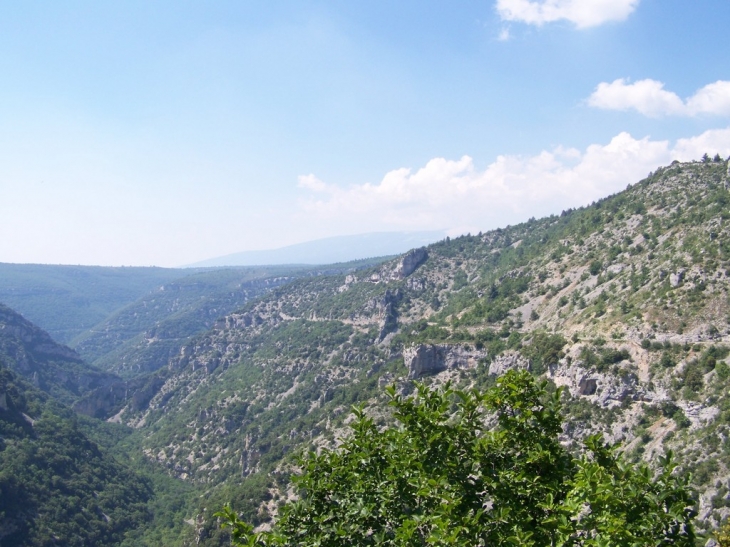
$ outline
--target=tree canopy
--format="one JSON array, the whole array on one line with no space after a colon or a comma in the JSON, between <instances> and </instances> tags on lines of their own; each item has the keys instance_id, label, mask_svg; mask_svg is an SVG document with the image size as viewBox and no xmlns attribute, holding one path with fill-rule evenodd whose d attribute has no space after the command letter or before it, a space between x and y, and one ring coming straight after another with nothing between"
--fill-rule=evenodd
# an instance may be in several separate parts
<instances>
[{"instance_id":1,"label":"tree canopy","mask_svg":"<svg viewBox=\"0 0 730 547\"><path fill-rule=\"evenodd\" d=\"M450 386L435 391L419 383L413 396L402 396L389 387L390 405L397 425L381 428L360 408L356 408L351 434L338 448L308 455L302 462L303 472L294 479L300 496L282 508L272 531L256 532L228 506L218 514L231 529L234 544L253 546L323 546L382 545L386 546L453 545L594 546L694 545L693 502L686 481L676 475L670 454L661 460L658 471L652 472L645 464L629 465L615 448L605 444L600 436L589 436L579 454L573 454L558 440L562 429L560 390L550 393L527 372L509 371L486 392L453 390Z\"/></svg>"}]
</instances>

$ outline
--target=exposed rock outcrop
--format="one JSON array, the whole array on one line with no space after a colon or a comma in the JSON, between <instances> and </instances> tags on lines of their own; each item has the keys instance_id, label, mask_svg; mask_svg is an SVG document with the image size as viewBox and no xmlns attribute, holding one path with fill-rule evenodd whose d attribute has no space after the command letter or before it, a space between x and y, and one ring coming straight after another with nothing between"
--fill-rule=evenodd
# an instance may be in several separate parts
<instances>
[{"instance_id":1,"label":"exposed rock outcrop","mask_svg":"<svg viewBox=\"0 0 730 547\"><path fill-rule=\"evenodd\" d=\"M556 385L566 387L573 397L587 397L594 403L601 407L608 408L618 405L626 399L637 400L661 399L662 394L650 393L640 384L638 376L628 370L617 370L605 373L585 368L580 360L569 362L564 358L556 365L549 367L548 376Z\"/></svg>"},{"instance_id":2,"label":"exposed rock outcrop","mask_svg":"<svg viewBox=\"0 0 730 547\"><path fill-rule=\"evenodd\" d=\"M517 352L506 352L494 358L489 367L489 375L501 375L508 371L513 369L522 370L529 370L529 361Z\"/></svg>"},{"instance_id":3,"label":"exposed rock outcrop","mask_svg":"<svg viewBox=\"0 0 730 547\"><path fill-rule=\"evenodd\" d=\"M141 377L126 381L118 381L110 385L99 388L87 394L73 405L73 409L78 413L101 419L106 419L114 414L127 404L131 410L137 412L144 408L164 384L164 380L160 376L152 375L153 376Z\"/></svg>"},{"instance_id":4,"label":"exposed rock outcrop","mask_svg":"<svg viewBox=\"0 0 730 547\"><path fill-rule=\"evenodd\" d=\"M422 264L428 259L428 253L424 247L421 248L414 249L405 254L394 271L394 278L403 279L410 275Z\"/></svg>"},{"instance_id":5,"label":"exposed rock outcrop","mask_svg":"<svg viewBox=\"0 0 730 547\"><path fill-rule=\"evenodd\" d=\"M380 323L379 340L381 341L389 334L396 331L398 327L396 306L400 295L398 292L391 292L390 290L386 290L379 304L382 311L383 317Z\"/></svg>"},{"instance_id":6,"label":"exposed rock outcrop","mask_svg":"<svg viewBox=\"0 0 730 547\"><path fill-rule=\"evenodd\" d=\"M486 352L478 350L470 350L460 346L436 344L419 344L404 349L403 354L405 364L408 369L408 379L415 379L440 372L448 369L471 368L475 367L480 359L486 356Z\"/></svg>"},{"instance_id":7,"label":"exposed rock outcrop","mask_svg":"<svg viewBox=\"0 0 730 547\"><path fill-rule=\"evenodd\" d=\"M671 274L669 278L671 287L675 288L679 286L683 281L686 273L684 269L680 269L676 272Z\"/></svg>"},{"instance_id":8,"label":"exposed rock outcrop","mask_svg":"<svg viewBox=\"0 0 730 547\"><path fill-rule=\"evenodd\" d=\"M438 345L431 345L421 344L404 349L404 362L409 371L408 377L412 379L419 378L423 376L436 373L446 369L445 358L445 347Z\"/></svg>"}]
</instances>

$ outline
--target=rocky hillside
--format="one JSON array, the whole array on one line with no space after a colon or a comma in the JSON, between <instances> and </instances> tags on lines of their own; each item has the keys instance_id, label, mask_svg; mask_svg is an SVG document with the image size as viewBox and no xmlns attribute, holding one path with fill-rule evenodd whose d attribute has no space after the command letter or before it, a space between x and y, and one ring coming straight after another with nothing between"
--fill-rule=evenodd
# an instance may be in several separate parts
<instances>
[{"instance_id":1,"label":"rocky hillside","mask_svg":"<svg viewBox=\"0 0 730 547\"><path fill-rule=\"evenodd\" d=\"M180 347L193 336L211 328L215 320L243 306L246 302L263 294L272 288L287 282L301 272L303 268L280 267L276 268L245 268L218 270L195 273L162 285L130 304L112 314L102 322L75 338L71 344L87 361L101 368L129 377L152 372L165 365L171 356L179 351Z\"/></svg>"},{"instance_id":2,"label":"rocky hillside","mask_svg":"<svg viewBox=\"0 0 730 547\"><path fill-rule=\"evenodd\" d=\"M38 388L50 394L59 401L70 404L84 394L98 389L107 387L120 380L114 375L97 369L85 363L75 351L54 341L49 334L24 318L13 310L0 303L0 358L9 368L28 380Z\"/></svg>"},{"instance_id":3,"label":"rocky hillside","mask_svg":"<svg viewBox=\"0 0 730 547\"><path fill-rule=\"evenodd\" d=\"M350 404L363 403L377 416L383 386L391 382L407 393L414 379L488 386L501 371L522 366L564 388L567 422L564 440L570 444L597 430L623 445L632 457L652 461L666 449L674 450L697 488L700 527L709 529L730 513L730 409L728 351L730 344L730 205L726 162L673 163L621 192L584 208L486 233L448 239L366 271L298 280L277 289L224 318L170 360L156 392L146 405L128 406L115 418L136 427L140 446L149 460L166 467L171 475L199 485L207 492L189 532L199 544L217 544L217 533L203 511L229 498L254 521L264 522L287 493L288 462L294 452L333 441L348 421Z\"/></svg>"},{"instance_id":4,"label":"rocky hillside","mask_svg":"<svg viewBox=\"0 0 730 547\"><path fill-rule=\"evenodd\" d=\"M303 266L265 266L208 270L191 274L162 285L134 302L116 311L99 324L77 336L70 344L87 361L101 369L110 371L128 379L146 375L163 367L193 337L210 329L216 320L240 308L248 302L263 295L274 288L298 278L327 275L345 272L355 272L384 260L375 258L321 267Z\"/></svg>"}]
</instances>

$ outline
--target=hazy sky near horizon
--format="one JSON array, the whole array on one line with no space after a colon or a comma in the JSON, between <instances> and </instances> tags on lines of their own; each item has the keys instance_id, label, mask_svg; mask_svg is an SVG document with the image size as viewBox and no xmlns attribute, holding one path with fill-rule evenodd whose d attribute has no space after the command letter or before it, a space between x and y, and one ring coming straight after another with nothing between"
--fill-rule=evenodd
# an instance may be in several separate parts
<instances>
[{"instance_id":1,"label":"hazy sky near horizon","mask_svg":"<svg viewBox=\"0 0 730 547\"><path fill-rule=\"evenodd\" d=\"M620 190L674 159L698 159L705 152L730 156L730 3L726 0L648 0L316 1L44 1L0 2L0 262L177 266L239 251L272 248L328 236L381 231L447 230L453 234L486 230L575 207Z\"/></svg>"}]
</instances>

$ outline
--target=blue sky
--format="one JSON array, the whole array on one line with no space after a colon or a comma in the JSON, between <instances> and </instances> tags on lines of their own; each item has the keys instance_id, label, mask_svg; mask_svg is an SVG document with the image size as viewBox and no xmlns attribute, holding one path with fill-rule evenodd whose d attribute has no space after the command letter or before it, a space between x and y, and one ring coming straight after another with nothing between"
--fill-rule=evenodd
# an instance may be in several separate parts
<instances>
[{"instance_id":1,"label":"blue sky","mask_svg":"<svg viewBox=\"0 0 730 547\"><path fill-rule=\"evenodd\" d=\"M619 190L673 159L697 159L704 151L730 156L730 40L727 36L730 3L725 0L495 0L455 2L309 1L256 2L0 2L0 243L0 261L116 265L178 265L245 250L271 248L329 236L379 231L444 229L454 234L489 229L586 203Z\"/></svg>"}]
</instances>

